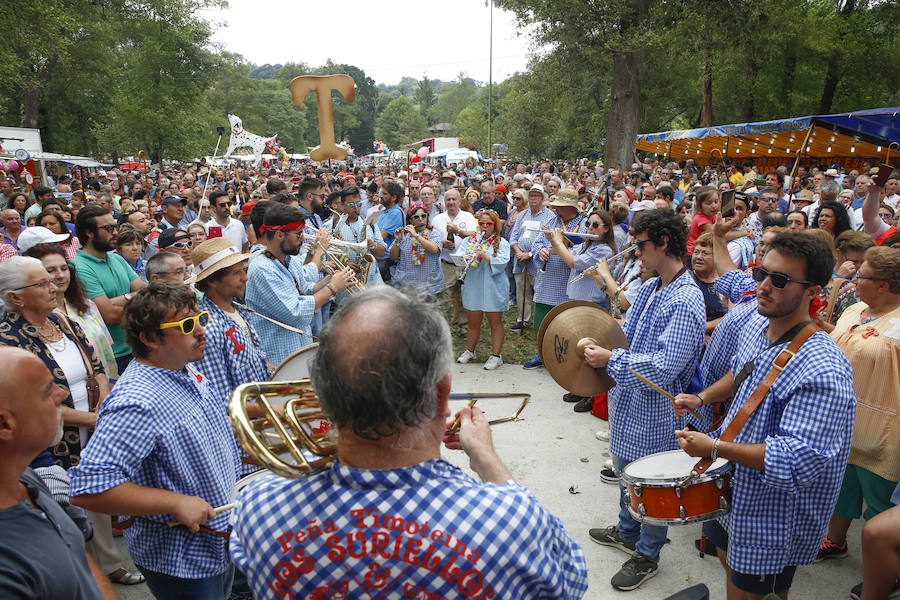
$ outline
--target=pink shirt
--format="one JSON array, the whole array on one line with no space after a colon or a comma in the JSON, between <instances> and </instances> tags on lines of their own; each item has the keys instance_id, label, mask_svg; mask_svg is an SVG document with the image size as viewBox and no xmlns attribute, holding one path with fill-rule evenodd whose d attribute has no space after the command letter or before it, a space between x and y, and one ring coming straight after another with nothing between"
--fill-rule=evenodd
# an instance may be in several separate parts
<instances>
[{"instance_id":1,"label":"pink shirt","mask_svg":"<svg viewBox=\"0 0 900 600\"><path fill-rule=\"evenodd\" d=\"M716 222L703 213L698 213L693 218L690 225L688 238L687 241L687 252L688 256L692 255L695 240L703 233L703 225Z\"/></svg>"}]
</instances>

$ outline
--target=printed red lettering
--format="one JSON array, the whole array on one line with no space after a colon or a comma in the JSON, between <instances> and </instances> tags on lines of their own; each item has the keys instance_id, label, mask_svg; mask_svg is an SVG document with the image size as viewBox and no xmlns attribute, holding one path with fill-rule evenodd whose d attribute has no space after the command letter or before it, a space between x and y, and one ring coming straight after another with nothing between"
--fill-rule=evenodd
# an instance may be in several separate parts
<instances>
[{"instance_id":1,"label":"printed red lettering","mask_svg":"<svg viewBox=\"0 0 900 600\"><path fill-rule=\"evenodd\" d=\"M285 532L280 536L276 539L280 544L282 549L282 553L286 554L290 551L290 547L288 543L292 538L293 536L291 532Z\"/></svg>"},{"instance_id":2,"label":"printed red lettering","mask_svg":"<svg viewBox=\"0 0 900 600\"><path fill-rule=\"evenodd\" d=\"M365 534L361 532L357 532L356 534L347 534L347 545L349 556L353 558L364 558L367 554L366 549L367 543ZM359 542L359 550L356 549L356 542Z\"/></svg>"},{"instance_id":3,"label":"printed red lettering","mask_svg":"<svg viewBox=\"0 0 900 600\"><path fill-rule=\"evenodd\" d=\"M301 548L296 548L292 555L292 560L297 564L297 568L301 573L306 574L312 571L315 564L314 560L310 557L305 555L305 551Z\"/></svg>"},{"instance_id":4,"label":"printed red lettering","mask_svg":"<svg viewBox=\"0 0 900 600\"><path fill-rule=\"evenodd\" d=\"M483 577L480 572L473 569L471 569L462 573L459 577L457 584L457 589L465 596L473 596L481 590L483 583Z\"/></svg>"},{"instance_id":5,"label":"printed red lettering","mask_svg":"<svg viewBox=\"0 0 900 600\"><path fill-rule=\"evenodd\" d=\"M327 553L328 559L333 562L343 561L346 555L346 550L340 543L340 536L334 535L325 539L325 546L333 550Z\"/></svg>"},{"instance_id":6,"label":"printed red lettering","mask_svg":"<svg viewBox=\"0 0 900 600\"><path fill-rule=\"evenodd\" d=\"M418 539L413 538L407 539L406 548L402 560L407 563L414 566L418 566L419 562L418 558L415 555L420 553L420 549L422 545L422 541Z\"/></svg>"},{"instance_id":7,"label":"printed red lettering","mask_svg":"<svg viewBox=\"0 0 900 600\"><path fill-rule=\"evenodd\" d=\"M236 327L232 326L225 332L225 336L230 340L233 346L233 354L238 354L246 348L237 338L237 332Z\"/></svg>"},{"instance_id":8,"label":"printed red lettering","mask_svg":"<svg viewBox=\"0 0 900 600\"><path fill-rule=\"evenodd\" d=\"M298 574L296 569L292 563L285 561L280 561L275 565L274 572L275 578L282 584L289 587L297 581Z\"/></svg>"},{"instance_id":9,"label":"printed red lettering","mask_svg":"<svg viewBox=\"0 0 900 600\"><path fill-rule=\"evenodd\" d=\"M457 558L457 555L450 555L439 575L449 583L453 583L458 576L460 571L458 567L453 566Z\"/></svg>"},{"instance_id":10,"label":"printed red lettering","mask_svg":"<svg viewBox=\"0 0 900 600\"><path fill-rule=\"evenodd\" d=\"M371 556L376 559L376 554L385 559L391 559L391 553L383 551L390 545L390 536L386 533L381 531L373 533L371 541Z\"/></svg>"}]
</instances>

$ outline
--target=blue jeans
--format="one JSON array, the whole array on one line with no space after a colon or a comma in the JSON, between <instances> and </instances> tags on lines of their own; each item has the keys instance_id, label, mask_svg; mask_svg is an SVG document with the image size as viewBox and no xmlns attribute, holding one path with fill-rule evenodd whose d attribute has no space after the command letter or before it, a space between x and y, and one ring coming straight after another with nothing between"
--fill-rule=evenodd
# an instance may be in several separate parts
<instances>
[{"instance_id":1,"label":"blue jeans","mask_svg":"<svg viewBox=\"0 0 900 600\"><path fill-rule=\"evenodd\" d=\"M623 539L630 541L637 539L636 552L648 559L658 563L661 549L667 540L667 527L643 524L633 518L628 510L628 505L625 501L625 493L626 489L620 480L620 508L618 524L618 532ZM612 457L614 471L618 474L622 473L629 462L614 455Z\"/></svg>"},{"instance_id":2,"label":"blue jeans","mask_svg":"<svg viewBox=\"0 0 900 600\"><path fill-rule=\"evenodd\" d=\"M151 592L157 600L224 600L230 596L234 571L233 565L229 564L225 571L218 575L202 579L184 579L156 572L137 566L138 570L142 573Z\"/></svg>"}]
</instances>

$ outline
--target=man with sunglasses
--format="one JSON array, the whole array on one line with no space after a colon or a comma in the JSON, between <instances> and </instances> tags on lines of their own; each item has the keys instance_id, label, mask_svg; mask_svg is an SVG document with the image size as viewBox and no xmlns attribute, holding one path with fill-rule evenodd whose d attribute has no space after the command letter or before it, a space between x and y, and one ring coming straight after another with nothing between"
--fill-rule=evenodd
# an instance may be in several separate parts
<instances>
[{"instance_id":1,"label":"man with sunglasses","mask_svg":"<svg viewBox=\"0 0 900 600\"><path fill-rule=\"evenodd\" d=\"M249 244L246 228L239 220L232 218L231 209L231 201L227 193L221 190L213 190L209 196L210 204L214 211L214 218L205 223L208 236L212 227L218 227L221 235L212 237L224 237L233 245L243 252L247 252Z\"/></svg>"},{"instance_id":2,"label":"man with sunglasses","mask_svg":"<svg viewBox=\"0 0 900 600\"><path fill-rule=\"evenodd\" d=\"M594 368L604 368L617 384L609 393L610 448L615 473L621 473L628 463L651 454L679 449L673 432L684 424L675 414L669 400L649 387L629 371L635 370L675 396L688 388L700 358L704 339L706 320L703 296L684 266L683 257L686 253L686 230L680 218L666 208L640 211L631 224L638 255L645 267L660 273L643 284L627 313L623 327L630 349L607 349L591 344L584 351L585 361ZM590 529L589 535L596 543L617 548L631 555L610 581L619 590L633 590L657 573L661 549L666 541L667 527L642 524L630 515L622 487L618 523L610 527Z\"/></svg>"},{"instance_id":3,"label":"man with sunglasses","mask_svg":"<svg viewBox=\"0 0 900 600\"><path fill-rule=\"evenodd\" d=\"M753 239L754 246L758 245L763 232L763 222L766 215L777 210L780 198L778 192L770 189L766 189L761 192L756 200L757 204L757 210L746 217L741 225L742 228L750 229L753 233Z\"/></svg>"},{"instance_id":4,"label":"man with sunglasses","mask_svg":"<svg viewBox=\"0 0 900 600\"><path fill-rule=\"evenodd\" d=\"M821 239L802 234L780 233L772 240L760 266L752 268L760 319L749 317L739 337L731 368L721 379L697 394L680 394L676 399L677 410L733 400L722 424L708 436L695 431L677 431L680 446L692 457L724 458L735 464L730 514L704 525L704 536L717 548L728 579L728 597L760 598L767 593L787 594L797 566L814 562L836 502L849 453L856 403L851 367L843 353L828 335L818 330L802 344L794 356L782 352L809 322L810 304L830 278L834 264L833 253ZM752 412L732 443L718 438L773 369L779 374L756 409ZM715 229L725 231L736 223L736 219L727 219ZM727 253L717 235L716 254ZM750 278L737 270L731 270L736 278Z\"/></svg>"},{"instance_id":5,"label":"man with sunglasses","mask_svg":"<svg viewBox=\"0 0 900 600\"><path fill-rule=\"evenodd\" d=\"M95 204L89 204L80 210L75 223L77 236L82 245L72 262L75 267L77 276L88 298L95 302L112 338L112 347L121 375L131 360L132 352L126 341L125 332L120 325L125 304L133 293L146 286L123 257L114 252L117 235L117 224L110 211Z\"/></svg>"},{"instance_id":6,"label":"man with sunglasses","mask_svg":"<svg viewBox=\"0 0 900 600\"><path fill-rule=\"evenodd\" d=\"M367 244L368 250L376 259L384 258L388 249L383 240L376 230L374 224L375 218L364 219L359 216L362 203L360 196L360 189L353 185L348 185L340 191L340 200L336 205L346 217L342 225L334 230L334 235L339 235L342 240L353 243L363 241ZM369 271L365 287L373 287L383 284L377 262L363 263L368 266ZM358 260L359 253L351 250L350 255L353 260ZM342 292L339 296L340 301L346 297L346 293Z\"/></svg>"},{"instance_id":7,"label":"man with sunglasses","mask_svg":"<svg viewBox=\"0 0 900 600\"><path fill-rule=\"evenodd\" d=\"M209 323L209 313L198 309L194 293L186 286L157 282L136 294L125 310L124 321L129 344L133 347L136 359L101 405L94 434L77 467L70 469L72 504L100 513L134 516L134 524L125 531L126 548L157 598L185 597L220 600L230 593L233 571L226 548L229 515L212 509L229 503L241 466L236 442L220 397L204 376L189 365L203 358L206 343L204 327ZM176 520L178 528L166 525Z\"/></svg>"}]
</instances>

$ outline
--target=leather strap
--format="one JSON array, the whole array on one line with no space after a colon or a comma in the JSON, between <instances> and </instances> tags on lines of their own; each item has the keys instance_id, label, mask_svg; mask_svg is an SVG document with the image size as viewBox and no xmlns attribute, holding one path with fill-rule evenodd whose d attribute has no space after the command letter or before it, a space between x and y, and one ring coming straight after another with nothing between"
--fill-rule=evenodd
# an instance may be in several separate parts
<instances>
[{"instance_id":1,"label":"leather strap","mask_svg":"<svg viewBox=\"0 0 900 600\"><path fill-rule=\"evenodd\" d=\"M86 387L89 411L95 413L99 405L100 388L89 352L84 348L75 332L67 315L57 312L61 324L65 333L69 334L79 351L86 370Z\"/></svg>"},{"instance_id":2,"label":"leather strap","mask_svg":"<svg viewBox=\"0 0 900 600\"><path fill-rule=\"evenodd\" d=\"M733 441L741 429L762 402L771 387L792 358L796 355L800 348L813 334L819 330L814 324L808 323L791 341L789 345L781 350L773 361L772 367L763 380L741 407L734 419L728 425L720 437L722 441L729 442ZM697 462L693 468L692 473L703 474L713 463L712 458L706 457Z\"/></svg>"},{"instance_id":3,"label":"leather strap","mask_svg":"<svg viewBox=\"0 0 900 600\"><path fill-rule=\"evenodd\" d=\"M834 277L831 282L832 288L829 297L824 320L827 323L831 323L831 319L835 308L837 298L840 292L842 286L846 279L838 277Z\"/></svg>"}]
</instances>

